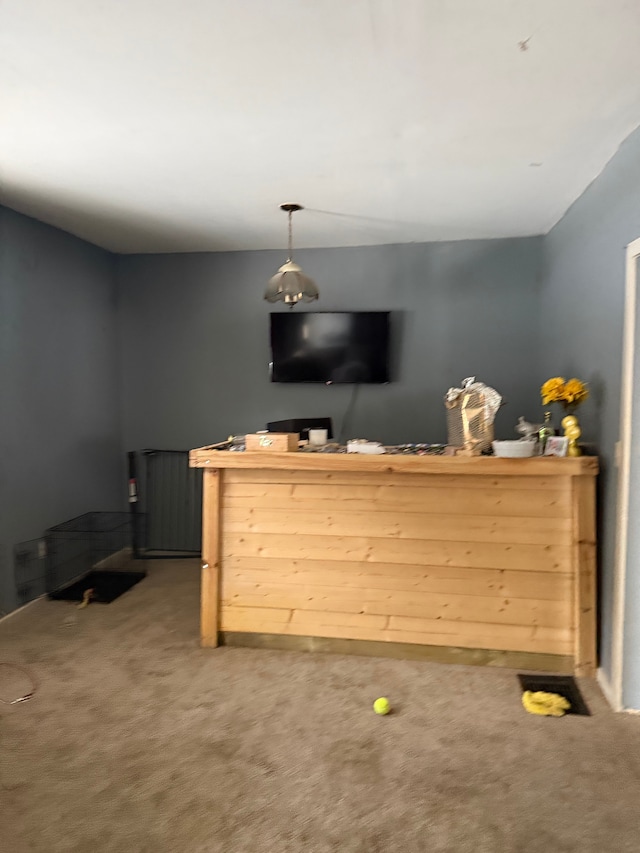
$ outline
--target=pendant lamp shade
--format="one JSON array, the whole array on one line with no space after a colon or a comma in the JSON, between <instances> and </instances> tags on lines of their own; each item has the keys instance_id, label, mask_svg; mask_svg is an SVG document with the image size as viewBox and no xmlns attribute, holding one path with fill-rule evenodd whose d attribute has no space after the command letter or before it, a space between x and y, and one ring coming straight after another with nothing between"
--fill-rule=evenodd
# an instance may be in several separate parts
<instances>
[{"instance_id":1,"label":"pendant lamp shade","mask_svg":"<svg viewBox=\"0 0 640 853\"><path fill-rule=\"evenodd\" d=\"M289 239L289 252L287 262L281 266L276 274L269 280L264 297L268 302L274 303L280 301L292 307L300 301L305 302L312 302L319 298L318 288L312 279L305 274L297 263L293 262L292 219L292 213L302 209L299 204L280 204L281 209L288 213Z\"/></svg>"}]
</instances>

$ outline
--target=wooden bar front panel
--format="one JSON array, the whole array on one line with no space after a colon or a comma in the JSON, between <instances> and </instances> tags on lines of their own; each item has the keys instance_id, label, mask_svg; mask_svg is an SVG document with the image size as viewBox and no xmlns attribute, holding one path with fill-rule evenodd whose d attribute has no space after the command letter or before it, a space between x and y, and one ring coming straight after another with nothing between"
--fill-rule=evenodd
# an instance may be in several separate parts
<instances>
[{"instance_id":1,"label":"wooden bar front panel","mask_svg":"<svg viewBox=\"0 0 640 853\"><path fill-rule=\"evenodd\" d=\"M590 600L588 585L576 586L575 501L573 480L587 479L561 476L493 476L365 471L280 470L227 467L220 471L220 612L216 616L221 631L269 633L542 653L575 656L579 597Z\"/></svg>"}]
</instances>

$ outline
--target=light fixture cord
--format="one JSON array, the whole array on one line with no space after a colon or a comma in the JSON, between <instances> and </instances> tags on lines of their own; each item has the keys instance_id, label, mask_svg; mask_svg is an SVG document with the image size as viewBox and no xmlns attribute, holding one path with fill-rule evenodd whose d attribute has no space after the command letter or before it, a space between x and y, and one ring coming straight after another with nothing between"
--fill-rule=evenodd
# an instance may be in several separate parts
<instances>
[{"instance_id":1,"label":"light fixture cord","mask_svg":"<svg viewBox=\"0 0 640 853\"><path fill-rule=\"evenodd\" d=\"M291 262L293 258L292 227L292 213L291 209L288 213L288 246L289 244L288 253L288 260Z\"/></svg>"}]
</instances>

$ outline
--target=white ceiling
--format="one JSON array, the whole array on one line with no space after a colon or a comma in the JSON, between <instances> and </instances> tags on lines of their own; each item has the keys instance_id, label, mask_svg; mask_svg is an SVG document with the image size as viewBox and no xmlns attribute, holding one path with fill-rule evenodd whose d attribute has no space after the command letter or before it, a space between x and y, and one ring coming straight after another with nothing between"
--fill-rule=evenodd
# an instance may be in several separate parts
<instances>
[{"instance_id":1,"label":"white ceiling","mask_svg":"<svg viewBox=\"0 0 640 853\"><path fill-rule=\"evenodd\" d=\"M640 120L640 2L636 0L277 0L1 0L0 11L0 202L118 252L150 252L279 248L286 244L286 219L277 206L287 200L308 208L293 220L297 246L335 246L545 234L600 171Z\"/></svg>"}]
</instances>

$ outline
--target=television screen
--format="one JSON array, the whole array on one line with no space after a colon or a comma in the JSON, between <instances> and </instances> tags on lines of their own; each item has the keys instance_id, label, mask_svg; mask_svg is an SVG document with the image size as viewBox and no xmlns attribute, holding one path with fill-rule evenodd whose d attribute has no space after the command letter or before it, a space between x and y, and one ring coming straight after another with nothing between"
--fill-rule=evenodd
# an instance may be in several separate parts
<instances>
[{"instance_id":1,"label":"television screen","mask_svg":"<svg viewBox=\"0 0 640 853\"><path fill-rule=\"evenodd\" d=\"M389 381L389 334L390 312L304 312L300 313L271 313L270 331L272 358L271 378L273 382L371 383L385 383Z\"/></svg>"}]
</instances>

